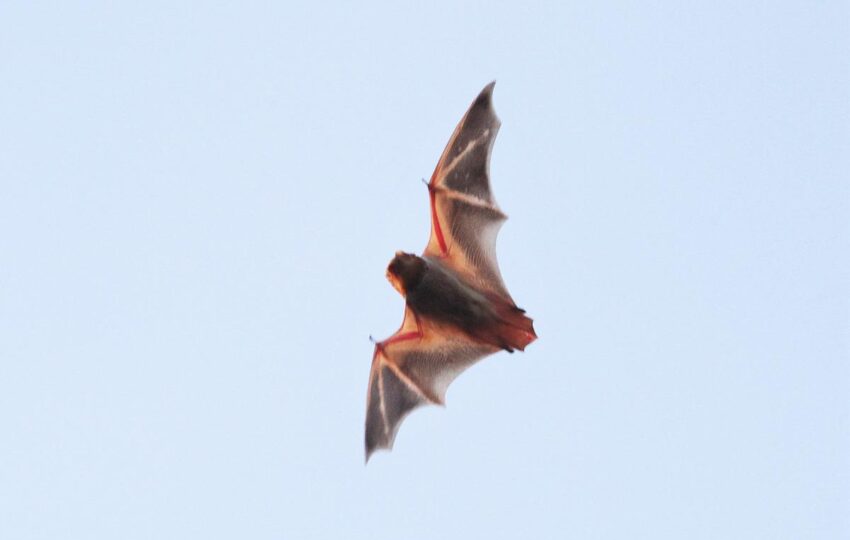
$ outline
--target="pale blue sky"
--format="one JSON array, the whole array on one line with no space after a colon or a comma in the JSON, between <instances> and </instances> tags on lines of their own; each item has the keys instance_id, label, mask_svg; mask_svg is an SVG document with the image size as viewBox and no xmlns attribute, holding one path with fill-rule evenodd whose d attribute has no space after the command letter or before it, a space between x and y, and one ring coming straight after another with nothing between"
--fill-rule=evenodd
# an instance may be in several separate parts
<instances>
[{"instance_id":1,"label":"pale blue sky","mask_svg":"<svg viewBox=\"0 0 850 540\"><path fill-rule=\"evenodd\" d=\"M0 539L302 539L569 538L592 539L837 539L850 537L850 52L850 9L847 2L734 2L432 3L146 3L3 2L0 14ZM393 450L363 464L363 407L372 347L367 336L389 336L401 321L402 301L383 276L395 250L420 251L429 236L427 197L423 186L456 122L479 89L495 78L495 106L503 122L492 161L494 191L509 219L498 242L503 275L516 300L535 318L540 339L523 354L497 354L473 368L449 389L447 408L420 410L404 423Z\"/></svg>"}]
</instances>

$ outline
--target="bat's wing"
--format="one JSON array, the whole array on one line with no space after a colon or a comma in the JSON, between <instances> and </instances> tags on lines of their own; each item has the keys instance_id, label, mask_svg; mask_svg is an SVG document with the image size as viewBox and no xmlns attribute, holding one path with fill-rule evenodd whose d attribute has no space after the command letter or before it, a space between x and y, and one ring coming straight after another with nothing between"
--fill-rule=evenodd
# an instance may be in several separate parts
<instances>
[{"instance_id":1,"label":"bat's wing","mask_svg":"<svg viewBox=\"0 0 850 540\"><path fill-rule=\"evenodd\" d=\"M430 240L423 255L436 260L455 271L471 283L512 301L500 274L496 256L496 239L498 231L507 217L498 207L491 191L489 172L489 165L491 150L500 125L492 104L492 93L495 83L490 83L478 95L456 128L445 149L428 184L430 199L432 224Z\"/></svg>"},{"instance_id":2,"label":"bat's wing","mask_svg":"<svg viewBox=\"0 0 850 540\"><path fill-rule=\"evenodd\" d=\"M400 329L392 336L376 345L371 368L368 388L365 438L366 460L376 449L391 449L399 426L408 413L419 406L429 404L443 404L447 387L463 371L474 363L497 349L471 341L461 333L436 324L420 316L416 317L410 309L406 308L404 321Z\"/></svg>"}]
</instances>

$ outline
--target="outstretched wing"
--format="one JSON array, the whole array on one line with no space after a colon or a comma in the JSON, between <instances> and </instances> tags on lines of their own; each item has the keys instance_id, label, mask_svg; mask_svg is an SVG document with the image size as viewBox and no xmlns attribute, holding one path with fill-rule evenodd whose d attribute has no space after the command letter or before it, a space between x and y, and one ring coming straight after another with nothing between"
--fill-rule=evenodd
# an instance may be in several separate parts
<instances>
[{"instance_id":1,"label":"outstretched wing","mask_svg":"<svg viewBox=\"0 0 850 540\"><path fill-rule=\"evenodd\" d=\"M430 238L424 254L457 272L467 281L510 300L510 296L501 277L496 256L496 239L499 229L507 217L497 206L490 187L489 164L492 147L500 125L492 104L492 94L495 81L485 87L473 102L456 128L445 149L428 184L430 198L432 225Z\"/></svg>"},{"instance_id":2,"label":"outstretched wing","mask_svg":"<svg viewBox=\"0 0 850 540\"><path fill-rule=\"evenodd\" d=\"M475 362L498 349L471 341L461 333L436 324L424 318L415 316L410 309L406 307L403 325L394 335L375 346L368 387L365 438L366 460L377 449L391 449L400 424L413 409L426 404L443 404L447 387L458 375Z\"/></svg>"}]
</instances>

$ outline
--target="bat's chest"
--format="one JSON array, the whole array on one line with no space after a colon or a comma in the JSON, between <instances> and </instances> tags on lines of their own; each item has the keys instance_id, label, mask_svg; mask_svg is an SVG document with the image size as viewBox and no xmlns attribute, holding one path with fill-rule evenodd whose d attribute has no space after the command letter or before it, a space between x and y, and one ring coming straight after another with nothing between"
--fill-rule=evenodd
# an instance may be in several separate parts
<instances>
[{"instance_id":1,"label":"bat's chest","mask_svg":"<svg viewBox=\"0 0 850 540\"><path fill-rule=\"evenodd\" d=\"M416 314L444 324L451 324L471 334L478 334L477 330L494 322L494 311L484 296L468 286L449 276L442 273L433 272L425 276L417 286L407 293L407 304Z\"/></svg>"}]
</instances>

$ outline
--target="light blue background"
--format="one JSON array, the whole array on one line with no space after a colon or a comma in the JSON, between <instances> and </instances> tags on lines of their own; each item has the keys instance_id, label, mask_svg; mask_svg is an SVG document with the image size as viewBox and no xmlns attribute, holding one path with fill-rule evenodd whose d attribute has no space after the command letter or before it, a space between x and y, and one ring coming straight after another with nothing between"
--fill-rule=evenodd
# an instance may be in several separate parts
<instances>
[{"instance_id":1,"label":"light blue background","mask_svg":"<svg viewBox=\"0 0 850 540\"><path fill-rule=\"evenodd\" d=\"M850 163L850 9L847 2L731 2L322 4L256 3L8 3L0 7L0 537L7 539L363 538L834 539L850 537ZM491 162L495 194L510 218L499 239L502 272L515 298L535 319L540 339L523 354L499 354L474 367L449 389L448 408L420 410L404 423L393 450L362 464L365 391L372 349L366 336L387 337L401 321L402 300L383 278L394 250L420 251L429 233L426 191L422 185L468 102L492 78L502 127Z\"/></svg>"}]
</instances>

